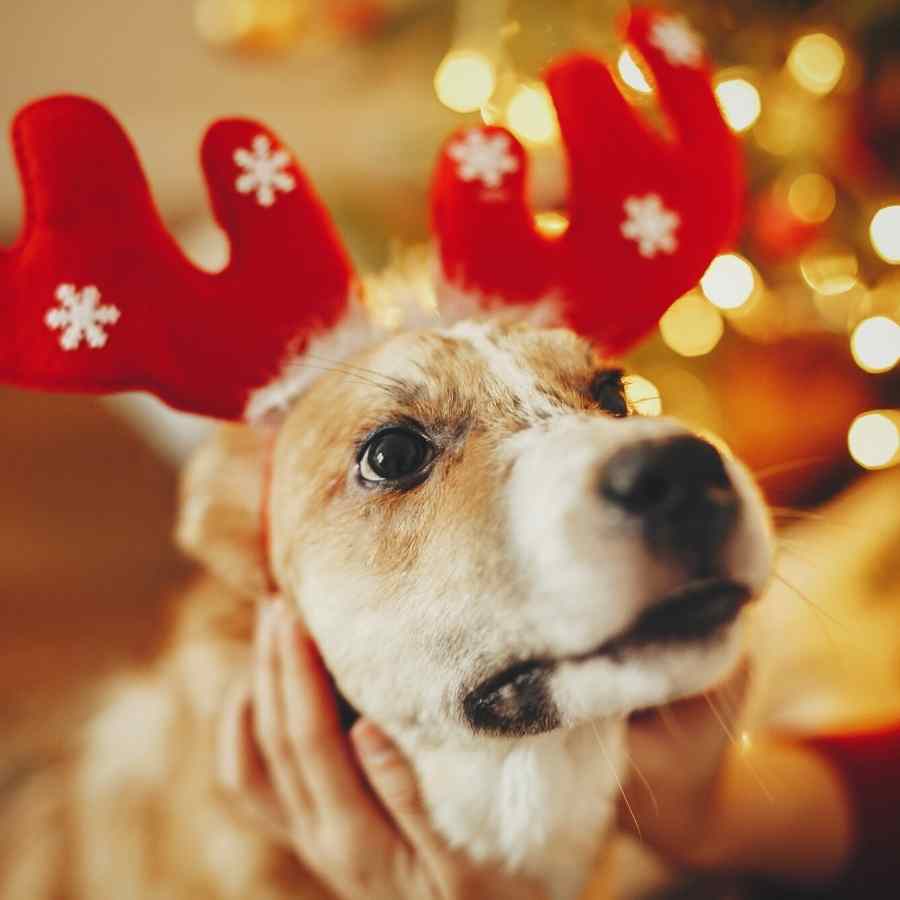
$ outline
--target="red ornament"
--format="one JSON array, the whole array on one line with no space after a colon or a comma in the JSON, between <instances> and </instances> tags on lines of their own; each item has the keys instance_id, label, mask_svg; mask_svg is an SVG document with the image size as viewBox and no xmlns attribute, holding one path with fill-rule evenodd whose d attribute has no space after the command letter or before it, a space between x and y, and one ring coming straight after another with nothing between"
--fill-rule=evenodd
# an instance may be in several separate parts
<instances>
[{"instance_id":1,"label":"red ornament","mask_svg":"<svg viewBox=\"0 0 900 900\"><path fill-rule=\"evenodd\" d=\"M466 288L509 301L532 301L556 292L562 297L568 324L599 342L608 352L622 352L652 329L673 301L695 286L714 256L727 246L736 234L744 186L742 158L738 142L722 118L710 82L710 67L694 34L681 19L642 9L631 14L626 36L645 57L656 79L660 100L675 133L670 141L644 123L618 90L608 67L585 54L569 56L550 66L545 77L555 105L569 161L569 228L560 238L548 238L538 232L525 199L526 154L509 132L497 127L468 130L450 139L439 161L433 187L433 218L446 276ZM482 178L477 164L493 157L505 161L505 170Z\"/></svg>"},{"instance_id":2,"label":"red ornament","mask_svg":"<svg viewBox=\"0 0 900 900\"><path fill-rule=\"evenodd\" d=\"M350 305L353 273L326 213L297 165L271 132L249 119L217 121L206 135L201 154L214 212L231 244L231 262L220 274L203 273L186 260L159 219L134 150L114 118L92 101L65 95L35 103L18 114L12 133L26 196L26 224L18 244L0 255L0 292L3 296L0 379L24 387L58 391L104 392L146 389L178 409L224 418L242 418L251 393L276 381L286 362L301 354L312 336L334 330ZM473 129L451 140L439 158L433 192L434 226L446 275L487 302L528 301L559 294L567 323L611 352L624 350L649 331L669 305L692 286L735 233L743 188L741 158L737 142L720 115L698 38L680 19L640 10L631 17L626 33L651 66L676 139L664 140L640 120L616 88L607 66L587 56L570 56L550 67L548 78L570 160L570 228L556 240L539 235L524 200L525 153L503 128Z\"/></svg>"}]
</instances>

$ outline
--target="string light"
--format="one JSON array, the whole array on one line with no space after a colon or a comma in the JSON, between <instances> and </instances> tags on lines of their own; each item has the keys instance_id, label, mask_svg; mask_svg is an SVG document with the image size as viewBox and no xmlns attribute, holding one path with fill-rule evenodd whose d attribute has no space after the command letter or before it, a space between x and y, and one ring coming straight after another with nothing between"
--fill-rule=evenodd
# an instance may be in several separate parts
<instances>
[{"instance_id":1,"label":"string light","mask_svg":"<svg viewBox=\"0 0 900 900\"><path fill-rule=\"evenodd\" d=\"M851 349L855 360L859 366L867 372L878 373L889 371L900 361L900 324L885 316L875 316L866 319L859 323L853 332L851 339Z\"/></svg>"},{"instance_id":2,"label":"string light","mask_svg":"<svg viewBox=\"0 0 900 900\"><path fill-rule=\"evenodd\" d=\"M566 232L569 226L569 220L567 216L555 211L545 211L535 214L534 218L535 226L540 233L548 237L558 237Z\"/></svg>"},{"instance_id":3,"label":"string light","mask_svg":"<svg viewBox=\"0 0 900 900\"><path fill-rule=\"evenodd\" d=\"M744 78L731 78L720 82L715 88L716 97L725 119L731 129L736 132L743 132L753 126L759 118L762 110L762 105L759 92L755 86Z\"/></svg>"},{"instance_id":4,"label":"string light","mask_svg":"<svg viewBox=\"0 0 900 900\"><path fill-rule=\"evenodd\" d=\"M659 416L662 412L662 403L659 390L655 384L645 377L637 375L630 375L624 379L625 394L629 404L635 409L638 414L648 416Z\"/></svg>"},{"instance_id":5,"label":"string light","mask_svg":"<svg viewBox=\"0 0 900 900\"><path fill-rule=\"evenodd\" d=\"M660 332L665 343L674 351L680 355L690 357L703 355L710 352L718 343L724 331L724 325L722 317L718 310L706 300L704 296L697 291L691 291L673 304L660 321Z\"/></svg>"},{"instance_id":6,"label":"string light","mask_svg":"<svg viewBox=\"0 0 900 900\"><path fill-rule=\"evenodd\" d=\"M788 69L795 80L804 88L815 94L824 95L830 92L840 80L844 69L846 58L843 48L832 36L822 33L804 35L794 45L790 52L787 62Z\"/></svg>"},{"instance_id":7,"label":"string light","mask_svg":"<svg viewBox=\"0 0 900 900\"><path fill-rule=\"evenodd\" d=\"M894 464L900 460L900 427L898 423L900 413L884 410L865 413L855 419L848 432L848 448L853 459L860 465L868 469L876 469L885 468Z\"/></svg>"},{"instance_id":8,"label":"string light","mask_svg":"<svg viewBox=\"0 0 900 900\"><path fill-rule=\"evenodd\" d=\"M893 264L900 264L900 205L892 205L880 209L874 216L870 225L870 236L873 247L880 257L887 262Z\"/></svg>"},{"instance_id":9,"label":"string light","mask_svg":"<svg viewBox=\"0 0 900 900\"><path fill-rule=\"evenodd\" d=\"M744 258L735 254L722 254L713 260L700 282L703 293L710 302L721 309L732 310L742 306L752 297L756 284L756 280L753 268Z\"/></svg>"},{"instance_id":10,"label":"string light","mask_svg":"<svg viewBox=\"0 0 900 900\"><path fill-rule=\"evenodd\" d=\"M495 89L496 81L495 69L491 61L482 53L472 50L452 50L444 57L435 74L434 81L435 91L440 102L452 110L462 113L475 111L487 103Z\"/></svg>"},{"instance_id":11,"label":"string light","mask_svg":"<svg viewBox=\"0 0 900 900\"><path fill-rule=\"evenodd\" d=\"M617 67L619 75L624 83L633 90L641 94L651 94L653 89L641 68L638 65L628 49L622 50L618 58Z\"/></svg>"},{"instance_id":12,"label":"string light","mask_svg":"<svg viewBox=\"0 0 900 900\"><path fill-rule=\"evenodd\" d=\"M827 220L831 216L836 204L836 194L832 183L825 177L817 173L806 173L795 178L788 189L788 205L795 216L802 221L811 224L819 224Z\"/></svg>"},{"instance_id":13,"label":"string light","mask_svg":"<svg viewBox=\"0 0 900 900\"><path fill-rule=\"evenodd\" d=\"M559 130L555 109L546 86L537 82L526 82L518 87L511 98L507 107L506 116L509 126L520 138L535 144L547 144L558 138Z\"/></svg>"}]
</instances>

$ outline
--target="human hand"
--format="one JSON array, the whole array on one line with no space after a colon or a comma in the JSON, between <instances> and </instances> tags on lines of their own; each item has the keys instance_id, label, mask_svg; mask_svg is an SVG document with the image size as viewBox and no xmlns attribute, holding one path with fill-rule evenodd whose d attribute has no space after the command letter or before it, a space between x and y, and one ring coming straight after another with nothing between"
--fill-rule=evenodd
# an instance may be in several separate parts
<instances>
[{"instance_id":1,"label":"human hand","mask_svg":"<svg viewBox=\"0 0 900 900\"><path fill-rule=\"evenodd\" d=\"M390 740L371 721L358 720L348 736L342 732L329 679L314 644L282 601L263 603L257 625L256 650L252 684L237 692L228 703L222 719L218 743L220 780L232 798L276 839L290 846L304 863L342 900L475 900L479 898L529 900L544 900L537 886L494 865L478 865L448 846L434 831L423 807L414 772Z\"/></svg>"},{"instance_id":2,"label":"human hand","mask_svg":"<svg viewBox=\"0 0 900 900\"><path fill-rule=\"evenodd\" d=\"M714 691L642 713L629 721L627 746L634 776L627 792L628 803L620 803L620 823L670 860L681 865L701 868L717 864L720 856L719 836L716 832L718 789L721 777L731 758L740 753L740 739L734 732L734 725L745 700L749 679L749 665L744 661L726 682Z\"/></svg>"}]
</instances>

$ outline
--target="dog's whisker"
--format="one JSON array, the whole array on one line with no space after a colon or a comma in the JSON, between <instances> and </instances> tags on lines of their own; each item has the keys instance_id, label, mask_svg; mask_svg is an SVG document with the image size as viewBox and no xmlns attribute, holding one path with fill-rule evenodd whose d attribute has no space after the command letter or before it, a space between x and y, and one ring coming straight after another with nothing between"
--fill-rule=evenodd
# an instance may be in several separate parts
<instances>
[{"instance_id":1,"label":"dog's whisker","mask_svg":"<svg viewBox=\"0 0 900 900\"><path fill-rule=\"evenodd\" d=\"M631 818L635 826L636 831L640 840L643 840L641 828L631 803L625 791L624 787L614 764L608 753L595 722L591 722L592 728L599 747L609 769L614 779Z\"/></svg>"},{"instance_id":2,"label":"dog's whisker","mask_svg":"<svg viewBox=\"0 0 900 900\"><path fill-rule=\"evenodd\" d=\"M368 368L340 360L335 360L315 354L306 354L306 358L311 359L316 359L327 364L335 366L341 366L346 369L351 370L368 375L377 380L381 380L386 384L397 386L403 386L403 380L397 377Z\"/></svg>"},{"instance_id":3,"label":"dog's whisker","mask_svg":"<svg viewBox=\"0 0 900 900\"><path fill-rule=\"evenodd\" d=\"M632 756L626 750L626 756L631 768L636 774L646 790L652 802L656 816L660 816L660 806L656 795L651 784L638 765Z\"/></svg>"},{"instance_id":4,"label":"dog's whisker","mask_svg":"<svg viewBox=\"0 0 900 900\"><path fill-rule=\"evenodd\" d=\"M393 388L391 385L381 383L360 373L347 369L340 365L318 365L305 361L295 364L300 367L319 371L341 375L354 382L360 384L373 387L380 390L389 391Z\"/></svg>"},{"instance_id":5,"label":"dog's whisker","mask_svg":"<svg viewBox=\"0 0 900 900\"><path fill-rule=\"evenodd\" d=\"M736 747L743 747L742 743L735 734L733 729L727 722L710 694L705 692L703 696L712 713L720 725L731 744ZM763 779L760 773L745 754L741 754L741 759L769 802L775 803L775 798Z\"/></svg>"},{"instance_id":6,"label":"dog's whisker","mask_svg":"<svg viewBox=\"0 0 900 900\"><path fill-rule=\"evenodd\" d=\"M666 706L659 706L657 711L664 726L669 732L671 736L683 744L688 744L687 736L682 726L678 723L676 718L670 709Z\"/></svg>"},{"instance_id":7,"label":"dog's whisker","mask_svg":"<svg viewBox=\"0 0 900 900\"><path fill-rule=\"evenodd\" d=\"M709 693L704 693L703 697L709 708L718 722L729 741L734 745L738 745L738 739L722 714L712 697Z\"/></svg>"},{"instance_id":8,"label":"dog's whisker","mask_svg":"<svg viewBox=\"0 0 900 900\"><path fill-rule=\"evenodd\" d=\"M778 553L783 552L797 559L816 570L820 569L822 563L811 558L802 550L797 550L798 544L795 542L780 540L778 542Z\"/></svg>"},{"instance_id":9,"label":"dog's whisker","mask_svg":"<svg viewBox=\"0 0 900 900\"><path fill-rule=\"evenodd\" d=\"M781 572L775 570L771 573L775 578L797 595L801 599L820 614L825 619L845 630L849 630L848 624L837 618L814 601L804 592L789 580L785 578Z\"/></svg>"},{"instance_id":10,"label":"dog's whisker","mask_svg":"<svg viewBox=\"0 0 900 900\"><path fill-rule=\"evenodd\" d=\"M845 529L849 531L854 527L850 523L839 519L834 519L833 516L796 508L771 506L769 510L774 519L796 519L805 520Z\"/></svg>"},{"instance_id":11,"label":"dog's whisker","mask_svg":"<svg viewBox=\"0 0 900 900\"><path fill-rule=\"evenodd\" d=\"M761 481L779 474L795 470L822 462L826 462L832 457L825 455L815 455L771 465L752 472L757 481Z\"/></svg>"}]
</instances>

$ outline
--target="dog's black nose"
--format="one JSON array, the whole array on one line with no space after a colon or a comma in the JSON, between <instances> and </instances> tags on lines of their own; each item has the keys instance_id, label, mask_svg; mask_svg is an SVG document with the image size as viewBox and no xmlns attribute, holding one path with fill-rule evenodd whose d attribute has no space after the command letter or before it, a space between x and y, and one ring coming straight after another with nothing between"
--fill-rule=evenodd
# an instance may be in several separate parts
<instances>
[{"instance_id":1,"label":"dog's black nose","mask_svg":"<svg viewBox=\"0 0 900 900\"><path fill-rule=\"evenodd\" d=\"M602 477L601 492L606 501L643 520L645 536L656 550L672 552L681 557L697 557L696 561L710 560L729 534L736 520L738 499L718 452L711 444L694 436L680 436L662 441L648 441L621 448L607 463Z\"/></svg>"}]
</instances>

